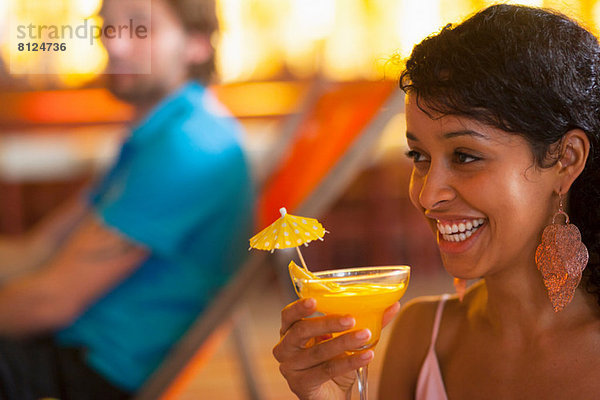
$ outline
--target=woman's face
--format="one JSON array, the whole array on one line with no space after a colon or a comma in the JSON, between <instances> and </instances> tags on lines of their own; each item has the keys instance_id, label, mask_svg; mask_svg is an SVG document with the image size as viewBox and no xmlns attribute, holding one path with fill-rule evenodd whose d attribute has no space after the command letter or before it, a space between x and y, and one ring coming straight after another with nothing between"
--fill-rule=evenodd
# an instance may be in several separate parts
<instances>
[{"instance_id":1,"label":"woman's face","mask_svg":"<svg viewBox=\"0 0 600 400\"><path fill-rule=\"evenodd\" d=\"M535 250L539 242L543 228L548 224L554 211L552 196L556 176L554 168L543 169L536 166L529 144L520 136L508 133L464 117L449 116L433 119L418 108L414 95L407 95L406 108L408 155L415 161L410 183L410 198L414 205L423 212L429 225L435 234L444 264L449 273L456 277L467 279L474 279L521 266L534 264Z\"/></svg>"}]
</instances>

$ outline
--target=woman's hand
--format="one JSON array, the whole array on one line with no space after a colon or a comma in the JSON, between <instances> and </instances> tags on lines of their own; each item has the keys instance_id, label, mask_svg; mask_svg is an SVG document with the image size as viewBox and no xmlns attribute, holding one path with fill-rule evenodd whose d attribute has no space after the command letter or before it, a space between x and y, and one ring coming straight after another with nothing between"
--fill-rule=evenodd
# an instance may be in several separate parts
<instances>
[{"instance_id":1,"label":"woman's hand","mask_svg":"<svg viewBox=\"0 0 600 400\"><path fill-rule=\"evenodd\" d=\"M302 400L325 400L350 398L351 389L356 377L355 370L370 363L374 355L371 349L350 355L345 352L358 348L366 343L372 334L367 330L349 331L331 340L332 333L348 331L354 326L355 322L351 316L331 315L311 318L307 318L316 311L316 301L312 299L303 299L290 304L283 309L282 314L281 339L273 350L273 354L280 364L280 371L287 381L292 391ZM387 324L400 308L397 303L386 311L383 322Z\"/></svg>"}]
</instances>

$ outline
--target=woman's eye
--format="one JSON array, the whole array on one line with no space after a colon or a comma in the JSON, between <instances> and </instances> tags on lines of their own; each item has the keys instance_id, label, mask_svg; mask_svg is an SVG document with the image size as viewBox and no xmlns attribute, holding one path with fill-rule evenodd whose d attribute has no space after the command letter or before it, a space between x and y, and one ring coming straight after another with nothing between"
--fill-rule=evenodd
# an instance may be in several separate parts
<instances>
[{"instance_id":1,"label":"woman's eye","mask_svg":"<svg viewBox=\"0 0 600 400\"><path fill-rule=\"evenodd\" d=\"M411 159L416 163L417 162L425 161L425 157L419 152L414 150L410 150L406 152L406 156Z\"/></svg>"},{"instance_id":2,"label":"woman's eye","mask_svg":"<svg viewBox=\"0 0 600 400\"><path fill-rule=\"evenodd\" d=\"M454 155L455 159L455 161L461 164L467 164L480 159L480 158L466 153L457 151Z\"/></svg>"}]
</instances>

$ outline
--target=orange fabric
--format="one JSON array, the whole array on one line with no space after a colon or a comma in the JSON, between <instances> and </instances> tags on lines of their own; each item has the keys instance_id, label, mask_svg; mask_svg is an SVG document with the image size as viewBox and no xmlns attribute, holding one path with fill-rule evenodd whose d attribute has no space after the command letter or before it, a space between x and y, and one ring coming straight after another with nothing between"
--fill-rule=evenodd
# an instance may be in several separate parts
<instances>
[{"instance_id":1,"label":"orange fabric","mask_svg":"<svg viewBox=\"0 0 600 400\"><path fill-rule=\"evenodd\" d=\"M395 83L390 81L378 82L348 82L331 84L303 120L297 130L290 150L279 169L269 181L259 199L257 221L260 227L266 226L279 217L278 210L284 206L292 213L318 185L377 113L385 101L396 87Z\"/></svg>"}]
</instances>

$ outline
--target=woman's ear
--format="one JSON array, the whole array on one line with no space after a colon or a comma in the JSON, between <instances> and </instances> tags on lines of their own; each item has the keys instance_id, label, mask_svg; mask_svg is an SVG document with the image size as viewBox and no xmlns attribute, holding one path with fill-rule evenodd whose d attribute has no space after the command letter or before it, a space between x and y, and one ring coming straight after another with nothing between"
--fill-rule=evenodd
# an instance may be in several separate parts
<instances>
[{"instance_id":1,"label":"woman's ear","mask_svg":"<svg viewBox=\"0 0 600 400\"><path fill-rule=\"evenodd\" d=\"M565 134L560 144L560 157L557 165L559 177L556 190L559 193L565 193L569 191L571 186L576 179L582 172L586 164L590 149L590 143L588 138L584 131L580 129L572 129Z\"/></svg>"}]
</instances>

